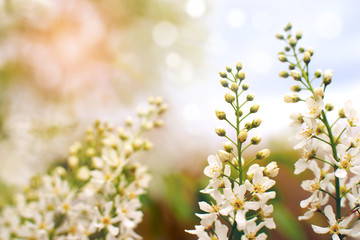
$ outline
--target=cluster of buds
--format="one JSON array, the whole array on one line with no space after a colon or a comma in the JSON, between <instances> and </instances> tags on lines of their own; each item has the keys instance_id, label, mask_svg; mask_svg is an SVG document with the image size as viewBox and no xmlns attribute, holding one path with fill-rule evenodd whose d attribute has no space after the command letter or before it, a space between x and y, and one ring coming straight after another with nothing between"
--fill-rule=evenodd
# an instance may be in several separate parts
<instances>
[{"instance_id":1,"label":"cluster of buds","mask_svg":"<svg viewBox=\"0 0 360 240\"><path fill-rule=\"evenodd\" d=\"M50 169L48 174L34 176L24 190L16 195L14 206L6 206L0 214L0 239L125 239L142 239L135 231L136 226L142 221L141 203L138 197L146 193L151 177L148 173L147 167L131 158L136 152L148 150L152 147L152 143L142 137L143 133L154 127L163 125L159 117L167 108L160 97L156 99L150 98L148 110L138 111L139 121L136 126L129 117L125 126L116 129L108 124L97 121L86 132L86 137L84 141L74 143L69 150L69 155L66 162Z\"/></svg>"},{"instance_id":2,"label":"cluster of buds","mask_svg":"<svg viewBox=\"0 0 360 240\"><path fill-rule=\"evenodd\" d=\"M196 235L201 239L214 239L225 240L240 239L244 240L251 239L266 239L266 234L260 230L263 228L274 229L275 225L274 221L272 217L273 207L267 200L275 198L275 191L269 191L275 183L273 179L279 172L276 162L271 162L265 167L253 162L267 158L270 154L270 150L266 149L260 150L253 158L246 161L243 157L244 151L251 146L259 144L261 140L260 136L249 137L249 132L254 129L260 126L261 122L260 118L254 118L250 121L244 121L258 111L260 105L254 104L244 113L243 108L254 99L254 95L250 94L242 96L249 89L249 84L243 81L245 78L245 74L242 70L242 63L237 63L235 74L230 67L226 67L226 72L220 72L220 84L230 91L225 94L225 101L233 107L235 120L232 122L224 111L216 110L215 113L219 120L226 122L230 125L232 133L236 133L235 139L230 138L223 127L218 127L214 130L218 136L228 139L223 145L223 149L219 151L217 155L210 155L208 158L208 166L205 167L204 174L210 178L209 183L201 192L210 196L212 200L210 203L203 201L199 203L200 208L204 213L196 215L201 219L200 225L195 226L195 230L187 230L188 233Z\"/></svg>"},{"instance_id":3,"label":"cluster of buds","mask_svg":"<svg viewBox=\"0 0 360 240\"><path fill-rule=\"evenodd\" d=\"M314 179L302 181L301 187L311 194L308 198L300 202L300 206L306 210L303 216L299 216L299 220L308 220L316 213L322 214L329 225L323 227L312 225L313 230L319 234L331 234L333 239L343 239L347 236L359 238L360 222L358 212L360 205L360 132L358 127L358 117L356 112L352 107L351 101L346 102L344 107L340 110L336 120L330 123L329 116L334 108L332 104L326 102L325 93L327 86L331 83L333 75L331 70L326 70L323 74L322 70L316 70L313 75L309 73L309 64L313 54L313 49L307 49L297 46L300 34L292 35L290 23L285 28L285 36L278 33L277 38L283 40L286 44L285 51L279 52L279 60L289 64L289 70L279 72L280 77L286 78L290 76L298 83L290 88L294 92L301 92L302 96L293 93L285 96L285 101L289 103L302 102L305 109L303 113L293 113L291 125L298 128L299 132L292 139L295 145L293 149L300 150L300 158L295 164L295 174L299 174L307 170L313 173Z\"/></svg>"}]
</instances>

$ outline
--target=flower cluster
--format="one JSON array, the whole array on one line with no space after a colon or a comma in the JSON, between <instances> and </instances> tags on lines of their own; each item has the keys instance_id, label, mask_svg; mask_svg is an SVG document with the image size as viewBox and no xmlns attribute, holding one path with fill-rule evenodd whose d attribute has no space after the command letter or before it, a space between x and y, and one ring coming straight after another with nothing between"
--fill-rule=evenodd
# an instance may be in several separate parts
<instances>
[{"instance_id":1,"label":"flower cluster","mask_svg":"<svg viewBox=\"0 0 360 240\"><path fill-rule=\"evenodd\" d=\"M136 226L142 221L141 203L138 197L145 193L151 178L145 166L131 157L138 151L148 150L153 146L151 142L142 137L143 133L155 127L160 127L163 123L159 117L167 108L160 98L149 100L150 105L147 110L138 110L139 122L138 128L129 117L126 122L126 127L114 128L108 124L96 121L94 125L86 130L86 139L83 143L77 142L70 147L69 156L66 163L57 166L50 170L49 174L37 175L31 179L29 186L25 187L23 191L15 196L15 206L6 206L2 211L0 217L0 239L77 239L142 239L134 230Z\"/></svg>"},{"instance_id":2,"label":"flower cluster","mask_svg":"<svg viewBox=\"0 0 360 240\"><path fill-rule=\"evenodd\" d=\"M251 121L245 122L245 119L258 111L259 105L255 104L250 107L244 115L243 110L245 104L250 102L254 99L254 95L249 94L241 100L242 95L248 90L249 84L243 81L245 78L245 73L241 70L243 65L239 62L236 66L236 73L234 73L230 67L226 67L226 72L220 72L220 82L223 87L231 91L225 94L225 101L233 107L235 120L232 121L224 111L216 110L216 115L218 119L228 123L236 135L234 140L227 134L225 129L219 126L215 130L217 135L227 139L223 146L223 150L220 150L217 155L210 155L208 158L208 166L205 167L204 174L210 178L209 183L201 192L208 195L211 202L199 202L200 209L205 213L196 215L201 219L200 225L195 226L195 230L187 230L188 233L197 235L200 240L211 239L217 239L221 240L230 239L266 239L267 235L261 230L264 227L271 229L275 229L275 224L271 215L273 211L273 206L267 202L275 197L275 191L267 191L276 183L271 178L276 176L279 170L276 163L272 162L265 167L253 163L257 160L262 160L269 156L271 150L267 149L260 150L252 160L246 162L243 157L244 151L250 146L259 144L261 140L261 136L255 136L250 139L247 134L252 130L258 127L261 123L261 119L255 118ZM229 79L228 74L233 77Z\"/></svg>"},{"instance_id":3,"label":"flower cluster","mask_svg":"<svg viewBox=\"0 0 360 240\"><path fill-rule=\"evenodd\" d=\"M316 70L312 76L309 71L309 64L313 55L313 48L298 47L298 43L302 36L301 32L292 35L292 27L290 23L285 27L285 35L279 33L276 37L286 43L285 51L279 52L278 57L280 61L289 64L289 70L279 72L280 77L293 79L298 83L290 88L294 92L285 96L285 102L292 103L304 103L304 112L291 114L291 125L299 129L298 133L291 139L294 143L294 149L300 150L300 158L295 164L295 174L299 174L308 169L315 177L311 180L304 180L301 185L303 189L311 194L308 198L300 202L300 206L306 210L303 216L299 216L299 220L307 220L313 217L315 212L321 213L327 220L329 226L323 227L312 225L314 231L319 234L331 234L333 239L343 239L347 236L360 237L359 229L360 225L358 211L360 204L359 186L360 180L360 132L357 113L352 107L351 101L346 102L344 107L339 110L339 114L331 121L330 112L335 108L332 104L326 103L325 93L327 88L332 81L333 74L331 70ZM331 201L335 203L332 207Z\"/></svg>"}]
</instances>

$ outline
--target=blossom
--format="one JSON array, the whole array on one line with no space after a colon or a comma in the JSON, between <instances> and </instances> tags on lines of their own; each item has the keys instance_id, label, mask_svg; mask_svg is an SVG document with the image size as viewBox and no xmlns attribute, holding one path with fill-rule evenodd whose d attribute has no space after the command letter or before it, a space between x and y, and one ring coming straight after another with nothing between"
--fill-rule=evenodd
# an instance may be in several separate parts
<instances>
[{"instance_id":1,"label":"blossom","mask_svg":"<svg viewBox=\"0 0 360 240\"><path fill-rule=\"evenodd\" d=\"M328 219L329 227L320 227L316 225L311 225L315 233L324 234L328 233L332 234L332 239L340 239L339 237L340 233L342 235L351 235L351 229L347 229L348 224L352 221L353 217L348 217L340 221L337 221L331 205L327 205L324 210L324 213L327 219Z\"/></svg>"},{"instance_id":2,"label":"blossom","mask_svg":"<svg viewBox=\"0 0 360 240\"><path fill-rule=\"evenodd\" d=\"M317 95L315 98L315 99L312 97L308 97L306 100L306 102L309 112L303 116L313 119L314 119L320 116L321 113L323 109L324 104L321 96Z\"/></svg>"},{"instance_id":3,"label":"blossom","mask_svg":"<svg viewBox=\"0 0 360 240\"><path fill-rule=\"evenodd\" d=\"M209 165L206 168L205 166L204 173L205 175L211 178L216 178L220 176L221 176L223 167L222 163L219 158L215 155L210 155L207 160L208 160Z\"/></svg>"}]
</instances>

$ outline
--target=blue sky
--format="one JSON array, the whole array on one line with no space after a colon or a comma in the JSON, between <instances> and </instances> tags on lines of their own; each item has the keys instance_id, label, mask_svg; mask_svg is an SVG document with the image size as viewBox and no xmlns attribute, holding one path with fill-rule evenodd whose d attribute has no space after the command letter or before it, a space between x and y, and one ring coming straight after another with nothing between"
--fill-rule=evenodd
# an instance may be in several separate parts
<instances>
[{"instance_id":1,"label":"blue sky","mask_svg":"<svg viewBox=\"0 0 360 240\"><path fill-rule=\"evenodd\" d=\"M353 99L354 105L359 108L360 74L357 70L360 63L360 30L359 26L360 20L359 10L360 2L356 1L310 1L269 1L265 0L251 1L227 0L229 1L214 0L210 1L190 0L199 9L201 2L205 3L203 14L195 12L194 20L205 21L209 32L207 43L204 47L205 53L208 57L208 62L205 69L206 80L188 87L184 94L191 97L192 101L181 100L184 119L189 128L204 132L219 121L213 117L213 109L224 107L223 100L224 89L220 88L218 72L224 70L226 65L234 66L238 61L242 61L250 87L250 92L255 93L257 102L261 105L260 115L264 121L262 130L271 135L289 130L289 114L300 107L283 103L283 96L290 91L290 86L295 83L289 79L282 79L278 77L278 72L288 66L277 61L277 52L283 49L284 43L274 38L276 33L281 33L283 28L288 22L292 23L294 31L302 30L304 36L299 45L314 48L314 55L311 62L311 70L320 69L332 69L334 73L333 82L328 89L326 101L332 103L340 108L346 100ZM206 89L206 91L199 91L194 89Z\"/></svg>"}]
</instances>

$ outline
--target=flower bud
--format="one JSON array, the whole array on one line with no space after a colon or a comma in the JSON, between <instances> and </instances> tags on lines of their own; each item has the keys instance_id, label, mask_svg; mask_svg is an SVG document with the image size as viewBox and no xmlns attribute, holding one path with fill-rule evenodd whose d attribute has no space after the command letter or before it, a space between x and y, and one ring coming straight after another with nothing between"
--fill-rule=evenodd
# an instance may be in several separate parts
<instances>
[{"instance_id":1,"label":"flower bud","mask_svg":"<svg viewBox=\"0 0 360 240\"><path fill-rule=\"evenodd\" d=\"M154 126L155 128L162 127L164 125L164 121L162 119L158 119L154 121Z\"/></svg>"},{"instance_id":2,"label":"flower bud","mask_svg":"<svg viewBox=\"0 0 360 240\"><path fill-rule=\"evenodd\" d=\"M236 83L232 83L230 88L232 88L230 89L234 92L237 92L239 88L239 85Z\"/></svg>"},{"instance_id":3,"label":"flower bud","mask_svg":"<svg viewBox=\"0 0 360 240\"><path fill-rule=\"evenodd\" d=\"M283 70L284 71L280 71L279 74L279 76L283 78L287 78L289 75L289 73L288 72Z\"/></svg>"},{"instance_id":4,"label":"flower bud","mask_svg":"<svg viewBox=\"0 0 360 240\"><path fill-rule=\"evenodd\" d=\"M242 86L242 88L244 91L248 90L249 86L249 84L247 83L243 83Z\"/></svg>"},{"instance_id":5,"label":"flower bud","mask_svg":"<svg viewBox=\"0 0 360 240\"><path fill-rule=\"evenodd\" d=\"M257 128L259 126L261 126L259 125L263 122L262 121L260 118L256 118L252 121L251 126L253 128Z\"/></svg>"},{"instance_id":6,"label":"flower bud","mask_svg":"<svg viewBox=\"0 0 360 240\"><path fill-rule=\"evenodd\" d=\"M314 96L316 100L318 96L319 97L323 98L324 94L324 90L321 86L320 88L315 88L314 91Z\"/></svg>"},{"instance_id":7,"label":"flower bud","mask_svg":"<svg viewBox=\"0 0 360 240\"><path fill-rule=\"evenodd\" d=\"M230 161L230 157L231 157L229 153L225 151L221 150L219 150L218 154L220 161L225 162Z\"/></svg>"},{"instance_id":8,"label":"flower bud","mask_svg":"<svg viewBox=\"0 0 360 240\"><path fill-rule=\"evenodd\" d=\"M95 149L93 148L89 148L85 150L87 151L85 153L87 157L91 157L95 155L96 153Z\"/></svg>"},{"instance_id":9,"label":"flower bud","mask_svg":"<svg viewBox=\"0 0 360 240\"><path fill-rule=\"evenodd\" d=\"M250 113L256 113L257 112L259 108L259 104L256 104L250 107Z\"/></svg>"},{"instance_id":10,"label":"flower bud","mask_svg":"<svg viewBox=\"0 0 360 240\"><path fill-rule=\"evenodd\" d=\"M304 63L308 64L309 63L311 58L311 54L307 51L305 51L304 54L303 59Z\"/></svg>"},{"instance_id":11,"label":"flower bud","mask_svg":"<svg viewBox=\"0 0 360 240\"><path fill-rule=\"evenodd\" d=\"M270 163L265 167L264 171L264 175L271 177L276 177L278 174L279 170L278 166L276 162L272 162Z\"/></svg>"},{"instance_id":12,"label":"flower bud","mask_svg":"<svg viewBox=\"0 0 360 240\"><path fill-rule=\"evenodd\" d=\"M296 94L291 94L289 93L284 96L284 101L287 103L295 103L301 100L300 99Z\"/></svg>"},{"instance_id":13,"label":"flower bud","mask_svg":"<svg viewBox=\"0 0 360 240\"><path fill-rule=\"evenodd\" d=\"M235 111L235 115L238 117L241 117L243 114L242 110L239 109Z\"/></svg>"},{"instance_id":14,"label":"flower bud","mask_svg":"<svg viewBox=\"0 0 360 240\"><path fill-rule=\"evenodd\" d=\"M143 145L143 149L146 151L153 149L154 145L151 141L145 140Z\"/></svg>"},{"instance_id":15,"label":"flower bud","mask_svg":"<svg viewBox=\"0 0 360 240\"><path fill-rule=\"evenodd\" d=\"M140 150L142 149L144 145L144 141L143 140L138 138L139 139L135 139L132 144L133 150L136 151Z\"/></svg>"},{"instance_id":16,"label":"flower bud","mask_svg":"<svg viewBox=\"0 0 360 240\"><path fill-rule=\"evenodd\" d=\"M291 91L296 92L300 92L301 91L301 87L298 85L293 85L292 87L291 85L291 89L290 87Z\"/></svg>"},{"instance_id":17,"label":"flower bud","mask_svg":"<svg viewBox=\"0 0 360 240\"><path fill-rule=\"evenodd\" d=\"M238 136L239 141L242 143L246 141L248 134L249 133L245 130L241 130Z\"/></svg>"},{"instance_id":18,"label":"flower bud","mask_svg":"<svg viewBox=\"0 0 360 240\"><path fill-rule=\"evenodd\" d=\"M226 113L222 111L216 110L215 111L216 115L219 120L223 120L226 119Z\"/></svg>"},{"instance_id":19,"label":"flower bud","mask_svg":"<svg viewBox=\"0 0 360 240\"><path fill-rule=\"evenodd\" d=\"M246 122L248 123L245 123L244 128L248 130L252 128L252 124L250 122Z\"/></svg>"},{"instance_id":20,"label":"flower bud","mask_svg":"<svg viewBox=\"0 0 360 240\"><path fill-rule=\"evenodd\" d=\"M134 151L133 147L129 144L126 144L124 147L125 158L129 158L133 152Z\"/></svg>"},{"instance_id":21,"label":"flower bud","mask_svg":"<svg viewBox=\"0 0 360 240\"><path fill-rule=\"evenodd\" d=\"M292 27L291 23L290 22L285 26L284 31L290 31Z\"/></svg>"},{"instance_id":22,"label":"flower bud","mask_svg":"<svg viewBox=\"0 0 360 240\"><path fill-rule=\"evenodd\" d=\"M280 40L283 40L284 38L285 37L281 34L276 34L276 38Z\"/></svg>"},{"instance_id":23,"label":"flower bud","mask_svg":"<svg viewBox=\"0 0 360 240\"><path fill-rule=\"evenodd\" d=\"M230 93L226 93L224 97L225 97L225 101L229 103L231 103L235 100L235 96L234 95Z\"/></svg>"},{"instance_id":24,"label":"flower bud","mask_svg":"<svg viewBox=\"0 0 360 240\"><path fill-rule=\"evenodd\" d=\"M53 171L55 171L53 172L60 176L65 176L66 172L67 173L65 169L63 168L65 167L60 166L56 166L58 167L55 167Z\"/></svg>"},{"instance_id":25,"label":"flower bud","mask_svg":"<svg viewBox=\"0 0 360 240\"><path fill-rule=\"evenodd\" d=\"M240 71L242 68L242 63L240 62L238 62L236 66L237 71Z\"/></svg>"},{"instance_id":26,"label":"flower bud","mask_svg":"<svg viewBox=\"0 0 360 240\"><path fill-rule=\"evenodd\" d=\"M223 147L226 152L231 153L233 150L233 145L230 141L226 141L228 142L223 143Z\"/></svg>"},{"instance_id":27,"label":"flower bud","mask_svg":"<svg viewBox=\"0 0 360 240\"><path fill-rule=\"evenodd\" d=\"M311 47L306 50L306 51L310 53L311 56L313 56L314 51L315 50Z\"/></svg>"},{"instance_id":28,"label":"flower bud","mask_svg":"<svg viewBox=\"0 0 360 240\"><path fill-rule=\"evenodd\" d=\"M220 83L223 87L228 87L229 84L227 80L223 79L222 80L221 78Z\"/></svg>"},{"instance_id":29,"label":"flower bud","mask_svg":"<svg viewBox=\"0 0 360 240\"><path fill-rule=\"evenodd\" d=\"M76 168L78 166L79 160L77 156L69 156L67 162L70 168Z\"/></svg>"},{"instance_id":30,"label":"flower bud","mask_svg":"<svg viewBox=\"0 0 360 240\"><path fill-rule=\"evenodd\" d=\"M339 112L339 117L342 118L346 118L344 111L344 109L340 109Z\"/></svg>"},{"instance_id":31,"label":"flower bud","mask_svg":"<svg viewBox=\"0 0 360 240\"><path fill-rule=\"evenodd\" d=\"M251 144L255 145L259 144L262 138L260 137L262 136L256 136L251 139Z\"/></svg>"},{"instance_id":32,"label":"flower bud","mask_svg":"<svg viewBox=\"0 0 360 240\"><path fill-rule=\"evenodd\" d=\"M220 77L223 78L227 78L227 73L225 72L219 72Z\"/></svg>"},{"instance_id":33,"label":"flower bud","mask_svg":"<svg viewBox=\"0 0 360 240\"><path fill-rule=\"evenodd\" d=\"M331 103L327 103L325 106L325 110L327 111L331 111L335 108L334 107Z\"/></svg>"},{"instance_id":34,"label":"flower bud","mask_svg":"<svg viewBox=\"0 0 360 240\"><path fill-rule=\"evenodd\" d=\"M299 30L296 34L296 39L298 40L302 38L302 32L300 31Z\"/></svg>"},{"instance_id":35,"label":"flower bud","mask_svg":"<svg viewBox=\"0 0 360 240\"><path fill-rule=\"evenodd\" d=\"M225 129L224 129L220 127L216 127L215 130L215 131L217 135L222 137L226 135L226 133Z\"/></svg>"},{"instance_id":36,"label":"flower bud","mask_svg":"<svg viewBox=\"0 0 360 240\"><path fill-rule=\"evenodd\" d=\"M249 101L253 101L254 97L254 95L252 94L248 94L246 98L248 102Z\"/></svg>"},{"instance_id":37,"label":"flower bud","mask_svg":"<svg viewBox=\"0 0 360 240\"><path fill-rule=\"evenodd\" d=\"M299 81L301 80L301 75L298 71L294 70L291 70L290 74L293 78L294 80Z\"/></svg>"},{"instance_id":38,"label":"flower bud","mask_svg":"<svg viewBox=\"0 0 360 240\"><path fill-rule=\"evenodd\" d=\"M288 52L292 49L291 48L287 46L283 49L287 52Z\"/></svg>"},{"instance_id":39,"label":"flower bud","mask_svg":"<svg viewBox=\"0 0 360 240\"><path fill-rule=\"evenodd\" d=\"M321 69L317 69L316 71L315 69L314 75L316 78L320 78L322 75L322 70Z\"/></svg>"},{"instance_id":40,"label":"flower bud","mask_svg":"<svg viewBox=\"0 0 360 240\"><path fill-rule=\"evenodd\" d=\"M80 167L78 171L76 176L78 180L83 181L85 181L89 179L90 175L90 171L87 166L83 166L81 167Z\"/></svg>"},{"instance_id":41,"label":"flower bud","mask_svg":"<svg viewBox=\"0 0 360 240\"><path fill-rule=\"evenodd\" d=\"M244 72L240 72L239 71L238 76L240 80L241 81L245 79L245 73Z\"/></svg>"},{"instance_id":42,"label":"flower bud","mask_svg":"<svg viewBox=\"0 0 360 240\"><path fill-rule=\"evenodd\" d=\"M293 64L291 64L288 66L289 70L293 70L297 67Z\"/></svg>"},{"instance_id":43,"label":"flower bud","mask_svg":"<svg viewBox=\"0 0 360 240\"><path fill-rule=\"evenodd\" d=\"M305 50L303 47L299 47L298 51L300 52L298 53L303 53Z\"/></svg>"},{"instance_id":44,"label":"flower bud","mask_svg":"<svg viewBox=\"0 0 360 240\"><path fill-rule=\"evenodd\" d=\"M323 76L323 82L325 85L329 85L331 83L333 74L332 70L328 70L330 69L326 70Z\"/></svg>"},{"instance_id":45,"label":"flower bud","mask_svg":"<svg viewBox=\"0 0 360 240\"><path fill-rule=\"evenodd\" d=\"M231 67L227 66L226 67L226 71L229 73L233 72L232 71Z\"/></svg>"},{"instance_id":46,"label":"flower bud","mask_svg":"<svg viewBox=\"0 0 360 240\"><path fill-rule=\"evenodd\" d=\"M256 154L256 159L261 160L266 158L269 157L270 153L270 150L268 149L264 149L260 151Z\"/></svg>"},{"instance_id":47,"label":"flower bud","mask_svg":"<svg viewBox=\"0 0 360 240\"><path fill-rule=\"evenodd\" d=\"M289 40L289 44L291 47L295 47L297 43L297 41L294 37L290 37Z\"/></svg>"},{"instance_id":48,"label":"flower bud","mask_svg":"<svg viewBox=\"0 0 360 240\"><path fill-rule=\"evenodd\" d=\"M287 57L283 54L279 54L278 56L278 60L281 62L286 62L287 61Z\"/></svg>"}]
</instances>

